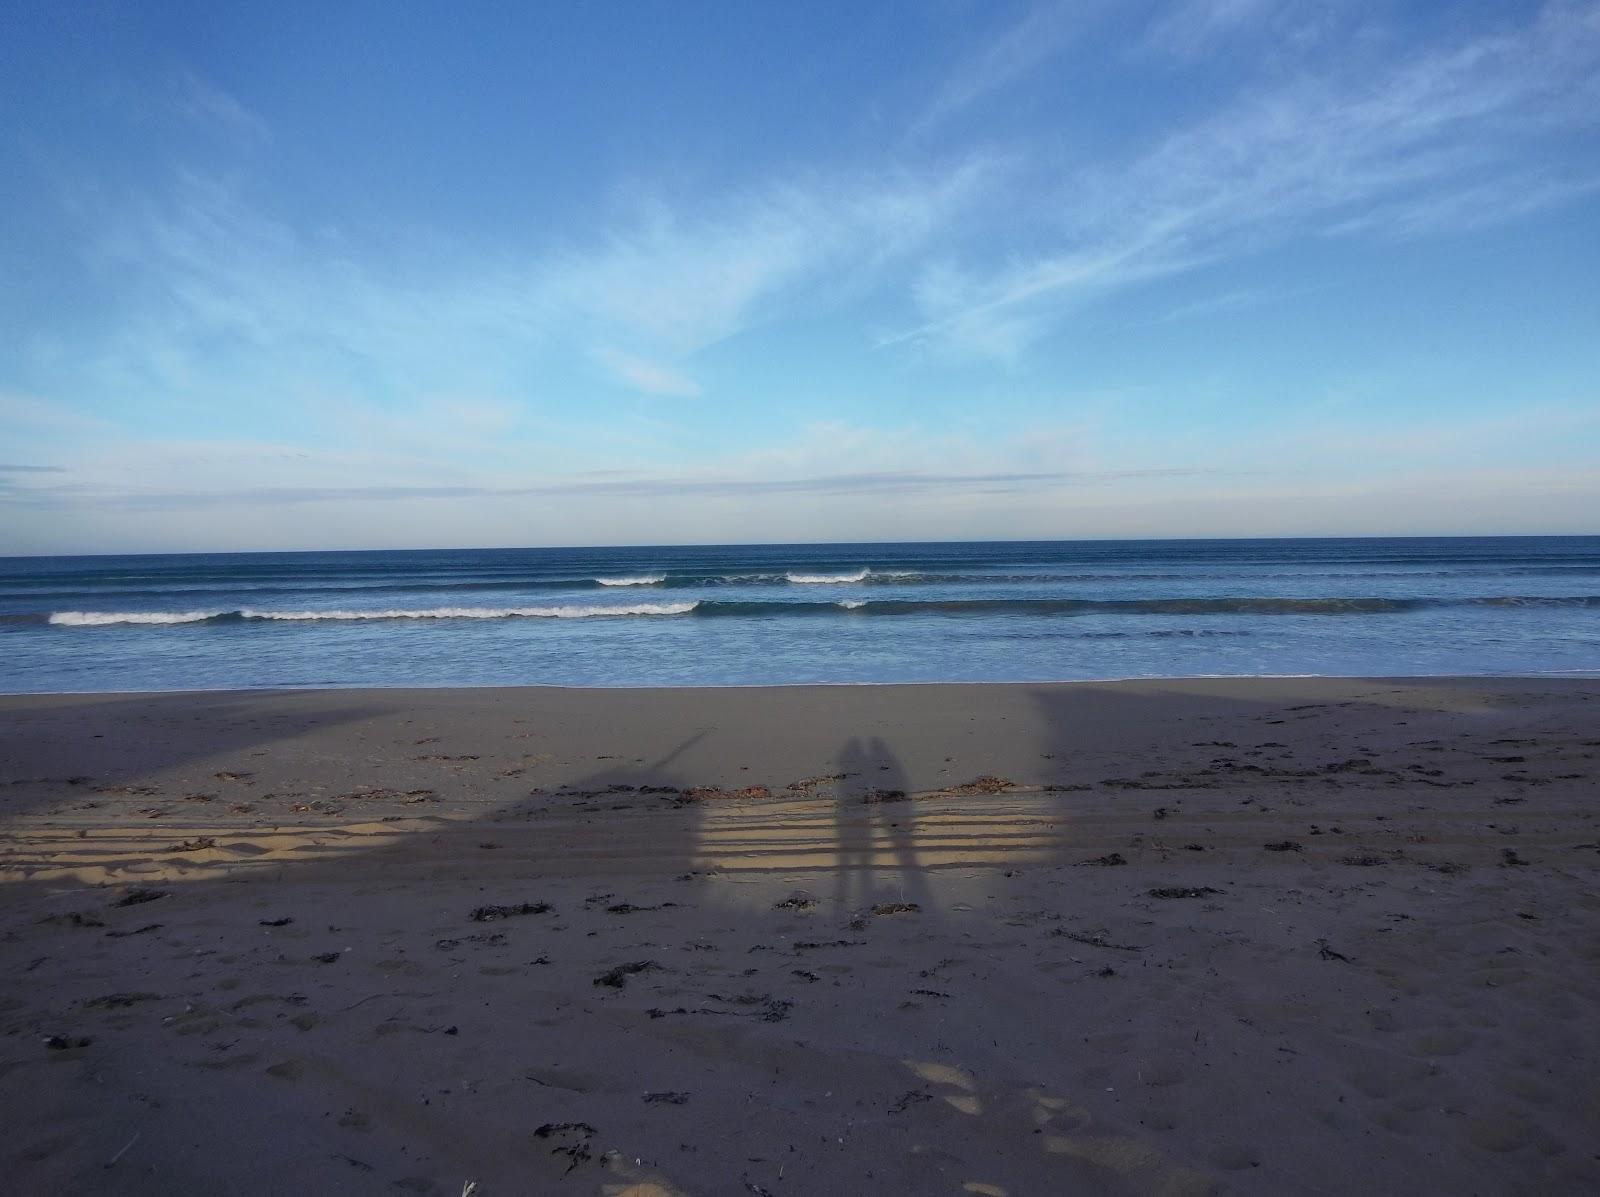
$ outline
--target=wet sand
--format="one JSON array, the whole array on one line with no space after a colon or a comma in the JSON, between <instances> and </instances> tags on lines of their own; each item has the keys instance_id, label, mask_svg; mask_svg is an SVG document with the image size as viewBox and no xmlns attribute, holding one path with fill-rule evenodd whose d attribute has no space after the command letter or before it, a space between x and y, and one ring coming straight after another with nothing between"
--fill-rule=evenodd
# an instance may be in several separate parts
<instances>
[{"instance_id":1,"label":"wet sand","mask_svg":"<svg viewBox=\"0 0 1600 1197\"><path fill-rule=\"evenodd\" d=\"M1535 1193L1600 1191L1600 792L1600 682L1581 680L1261 680L683 691L433 690L0 697L0 1166L18 1194L320 1193L547 1194Z\"/></svg>"}]
</instances>

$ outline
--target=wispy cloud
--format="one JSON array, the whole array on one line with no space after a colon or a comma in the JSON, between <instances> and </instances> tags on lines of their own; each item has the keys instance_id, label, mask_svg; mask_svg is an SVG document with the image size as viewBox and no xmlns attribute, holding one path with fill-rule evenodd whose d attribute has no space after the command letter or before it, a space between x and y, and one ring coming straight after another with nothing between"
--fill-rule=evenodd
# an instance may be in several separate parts
<instances>
[{"instance_id":1,"label":"wispy cloud","mask_svg":"<svg viewBox=\"0 0 1600 1197\"><path fill-rule=\"evenodd\" d=\"M1013 355L1063 311L1112 289L1246 254L1296 236L1329 232L1418 236L1460 229L1463 224L1503 220L1589 192L1594 176L1569 177L1543 159L1551 140L1600 122L1600 6L1560 3L1547 6L1529 25L1398 61L1374 76L1366 70L1311 71L1245 96L1221 112L1172 135L1118 167L1085 170L1059 186L1057 248L1015 259L998 269L929 264L912 290L924 322L881 343L934 342L993 356Z\"/></svg>"},{"instance_id":2,"label":"wispy cloud","mask_svg":"<svg viewBox=\"0 0 1600 1197\"><path fill-rule=\"evenodd\" d=\"M322 389L370 389L375 372L392 391L493 384L540 367L580 368L583 345L630 345L629 353L607 350L599 355L617 377L647 393L692 394L682 359L769 318L779 301L825 305L927 242L974 195L988 166L980 157L931 168L807 176L753 186L687 212L660 201L636 204L585 236L536 244L414 244L368 228L304 233L252 205L238 184L190 171L177 176L170 192L104 212L107 229L93 250L96 265L124 286L121 321L96 366L102 386L188 393L225 391L245 363L253 386L290 390L313 379Z\"/></svg>"},{"instance_id":3,"label":"wispy cloud","mask_svg":"<svg viewBox=\"0 0 1600 1197\"><path fill-rule=\"evenodd\" d=\"M625 386L648 395L657 395L669 398L691 399L700 394L700 384L686 374L669 366L610 349L595 351L595 359Z\"/></svg>"},{"instance_id":4,"label":"wispy cloud","mask_svg":"<svg viewBox=\"0 0 1600 1197\"><path fill-rule=\"evenodd\" d=\"M197 124L219 126L238 136L265 141L271 138L271 129L264 119L246 107L230 93L189 71L184 71L177 78L172 106L181 116Z\"/></svg>"},{"instance_id":5,"label":"wispy cloud","mask_svg":"<svg viewBox=\"0 0 1600 1197\"><path fill-rule=\"evenodd\" d=\"M999 91L1034 71L1062 51L1089 22L1099 4L1066 0L1046 0L1033 6L1022 18L997 33L961 63L946 78L912 128L913 136L924 134L986 96Z\"/></svg>"},{"instance_id":6,"label":"wispy cloud","mask_svg":"<svg viewBox=\"0 0 1600 1197\"><path fill-rule=\"evenodd\" d=\"M320 486L255 486L194 490L151 489L122 491L92 486L66 486L14 496L36 506L93 506L143 510L167 510L215 507L414 500L597 497L644 499L711 497L757 497L767 495L861 496L964 492L1005 493L1130 480L1208 476L1224 472L1193 467L1118 471L949 473L911 470L885 473L846 473L784 478L737 478L697 476L577 477L523 486L426 485Z\"/></svg>"},{"instance_id":7,"label":"wispy cloud","mask_svg":"<svg viewBox=\"0 0 1600 1197\"><path fill-rule=\"evenodd\" d=\"M1268 19L1283 16L1285 9L1308 7L1285 4L1283 0L1178 0L1152 22L1146 37L1147 44L1152 48L1186 57L1197 55L1228 35L1275 22Z\"/></svg>"}]
</instances>

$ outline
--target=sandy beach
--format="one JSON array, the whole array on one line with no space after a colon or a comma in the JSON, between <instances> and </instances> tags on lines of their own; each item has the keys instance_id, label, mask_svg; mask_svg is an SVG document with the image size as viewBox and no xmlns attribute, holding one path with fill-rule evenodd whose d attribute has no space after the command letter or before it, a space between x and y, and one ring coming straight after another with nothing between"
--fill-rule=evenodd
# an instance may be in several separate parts
<instances>
[{"instance_id":1,"label":"sandy beach","mask_svg":"<svg viewBox=\"0 0 1600 1197\"><path fill-rule=\"evenodd\" d=\"M628 1194L1543 1193L1600 1191L1600 797L1600 681L1258 679L1022 685L665 690L369 690L0 697L0 1113L0 1164L17 1194L326 1193Z\"/></svg>"}]
</instances>

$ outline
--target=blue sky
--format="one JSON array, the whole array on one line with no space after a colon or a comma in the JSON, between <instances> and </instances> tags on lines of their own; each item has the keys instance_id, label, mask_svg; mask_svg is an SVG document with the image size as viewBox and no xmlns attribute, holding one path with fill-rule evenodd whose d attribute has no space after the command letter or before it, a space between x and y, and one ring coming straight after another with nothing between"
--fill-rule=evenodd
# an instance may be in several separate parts
<instances>
[{"instance_id":1,"label":"blue sky","mask_svg":"<svg viewBox=\"0 0 1600 1197\"><path fill-rule=\"evenodd\" d=\"M44 4L14 0L0 14L0 553L964 538L1599 532L1600 517L1600 3L1223 1L879 4Z\"/></svg>"}]
</instances>

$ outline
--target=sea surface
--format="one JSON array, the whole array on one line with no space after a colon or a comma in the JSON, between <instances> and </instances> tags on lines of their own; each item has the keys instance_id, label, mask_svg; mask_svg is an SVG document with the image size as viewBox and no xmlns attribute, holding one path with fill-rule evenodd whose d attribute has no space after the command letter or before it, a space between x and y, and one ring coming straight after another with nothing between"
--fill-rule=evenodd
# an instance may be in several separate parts
<instances>
[{"instance_id":1,"label":"sea surface","mask_svg":"<svg viewBox=\"0 0 1600 1197\"><path fill-rule=\"evenodd\" d=\"M0 558L0 692L79 692L267 687L507 685L627 686L1050 680L1207 675L1520 675L1600 672L1600 537L1041 542L343 552Z\"/></svg>"}]
</instances>

